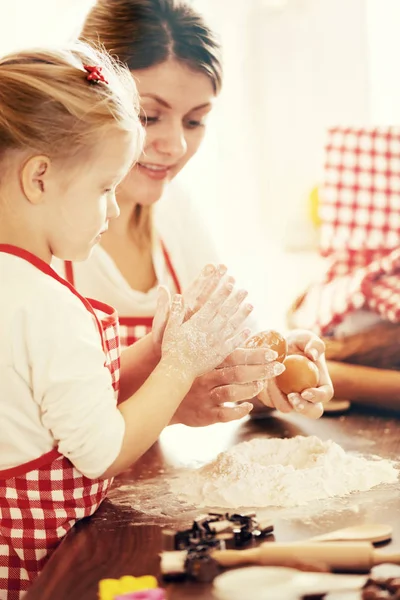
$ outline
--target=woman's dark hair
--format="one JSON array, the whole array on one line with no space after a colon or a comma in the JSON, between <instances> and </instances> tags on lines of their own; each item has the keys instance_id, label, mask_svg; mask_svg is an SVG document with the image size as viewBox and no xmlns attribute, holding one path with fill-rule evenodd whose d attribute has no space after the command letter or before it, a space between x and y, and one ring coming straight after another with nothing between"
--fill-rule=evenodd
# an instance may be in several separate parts
<instances>
[{"instance_id":1,"label":"woman's dark hair","mask_svg":"<svg viewBox=\"0 0 400 600\"><path fill-rule=\"evenodd\" d=\"M201 15L186 0L98 0L87 16L80 35L81 39L89 43L100 44L113 56L126 65L131 71L149 68L160 64L173 57L195 71L203 73L209 77L216 94L220 91L222 80L222 70L219 44L212 31L208 28ZM152 235L152 208L137 204L131 219L132 233L138 243L143 246L150 242Z\"/></svg>"},{"instance_id":2,"label":"woman's dark hair","mask_svg":"<svg viewBox=\"0 0 400 600\"><path fill-rule=\"evenodd\" d=\"M157 65L173 57L193 69L205 73L211 80L216 94L220 91L222 80L222 70L220 56L220 46L211 30L206 25L201 15L187 2L179 0L98 0L87 16L80 37L86 41L101 43L110 54L115 55L132 70L143 69Z\"/></svg>"}]
</instances>

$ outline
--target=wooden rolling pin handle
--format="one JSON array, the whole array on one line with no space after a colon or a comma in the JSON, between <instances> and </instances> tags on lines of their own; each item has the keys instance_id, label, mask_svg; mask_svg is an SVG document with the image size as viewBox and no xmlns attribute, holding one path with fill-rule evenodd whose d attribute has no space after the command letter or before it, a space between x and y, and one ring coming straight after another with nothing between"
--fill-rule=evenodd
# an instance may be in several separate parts
<instances>
[{"instance_id":1,"label":"wooden rolling pin handle","mask_svg":"<svg viewBox=\"0 0 400 600\"><path fill-rule=\"evenodd\" d=\"M377 565L385 563L390 563L400 565L400 553L391 553L386 551L378 550L373 550L373 565Z\"/></svg>"},{"instance_id":2,"label":"wooden rolling pin handle","mask_svg":"<svg viewBox=\"0 0 400 600\"><path fill-rule=\"evenodd\" d=\"M377 550L369 542L314 542L312 543L268 543L256 548L244 550L229 550L213 552L213 557L224 567L236 566L242 564L254 564L280 566L291 566L300 562L322 562L334 570L348 572L360 572L367 573L375 565L390 562L400 565L400 555Z\"/></svg>"},{"instance_id":3,"label":"wooden rolling pin handle","mask_svg":"<svg viewBox=\"0 0 400 600\"><path fill-rule=\"evenodd\" d=\"M269 564L263 562L263 555L260 551L260 548L251 548L253 549L239 550L229 550L214 551L212 554L213 558L222 566L227 567L236 566L242 564Z\"/></svg>"}]
</instances>

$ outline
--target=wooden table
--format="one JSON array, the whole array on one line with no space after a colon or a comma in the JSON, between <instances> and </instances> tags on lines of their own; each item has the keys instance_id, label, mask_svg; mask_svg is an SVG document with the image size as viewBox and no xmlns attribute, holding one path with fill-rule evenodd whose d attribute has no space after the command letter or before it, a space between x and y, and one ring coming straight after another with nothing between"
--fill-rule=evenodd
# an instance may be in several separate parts
<instances>
[{"instance_id":1,"label":"wooden table","mask_svg":"<svg viewBox=\"0 0 400 600\"><path fill-rule=\"evenodd\" d=\"M190 525L193 513L181 511L169 493L164 479L179 466L194 466L195 461L206 461L236 443L257 436L290 437L296 435L316 435L324 440L332 439L345 449L397 460L400 454L399 420L393 416L384 416L355 410L339 417L325 417L318 421L312 421L297 415L277 415L262 421L249 421L194 430L178 426L168 428L155 446L130 470L117 478L109 497L93 517L78 524L62 543L26 596L26 600L93 600L97 598L98 581L103 578L118 578L124 575L159 574L159 553L161 549L161 527L166 526L184 528ZM393 525L394 534L390 549L400 549L400 496L398 486L390 486L335 501L328 501L297 509L272 510L276 541L298 540L350 525L371 521ZM204 600L212 598L211 586L192 583L171 583L167 586L169 600L193 599Z\"/></svg>"}]
</instances>

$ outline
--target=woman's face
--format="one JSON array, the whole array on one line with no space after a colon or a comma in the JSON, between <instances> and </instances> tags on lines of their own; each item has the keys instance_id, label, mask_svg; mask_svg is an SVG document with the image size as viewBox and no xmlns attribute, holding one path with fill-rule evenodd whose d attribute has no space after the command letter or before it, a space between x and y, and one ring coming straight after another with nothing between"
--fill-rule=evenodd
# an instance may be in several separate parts
<instances>
[{"instance_id":1,"label":"woman's face","mask_svg":"<svg viewBox=\"0 0 400 600\"><path fill-rule=\"evenodd\" d=\"M196 152L204 136L206 118L211 109L215 95L210 77L201 72L193 70L183 64L171 59L156 66L141 70L132 71L140 94L142 119L146 127L146 141L142 156L119 187L117 195L120 205L128 203L133 204L150 205L159 200L166 186L179 172Z\"/></svg>"}]
</instances>

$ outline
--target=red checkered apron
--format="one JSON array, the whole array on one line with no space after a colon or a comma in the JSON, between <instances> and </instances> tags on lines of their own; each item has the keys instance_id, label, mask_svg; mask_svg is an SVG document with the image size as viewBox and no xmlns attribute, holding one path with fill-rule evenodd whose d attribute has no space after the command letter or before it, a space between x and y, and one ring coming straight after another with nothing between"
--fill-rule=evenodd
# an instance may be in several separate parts
<instances>
[{"instance_id":1,"label":"red checkered apron","mask_svg":"<svg viewBox=\"0 0 400 600\"><path fill-rule=\"evenodd\" d=\"M28 588L60 541L77 521L94 513L106 495L113 480L89 479L80 474L68 459L54 449L40 458L14 468L0 471L0 600L20 600ZM25 251L0 244L0 251L16 255L26 260L70 289L82 302L95 319L105 354L105 364L110 370L114 392L118 396L120 357L117 314L112 308L102 303L84 298L67 282L56 274L49 266Z\"/></svg>"},{"instance_id":2,"label":"red checkered apron","mask_svg":"<svg viewBox=\"0 0 400 600\"><path fill-rule=\"evenodd\" d=\"M328 132L324 182L321 192L320 216L321 220L320 249L327 262L324 278L309 289L295 316L297 322L306 327L312 328L324 335L330 335L348 314L361 309L375 312L383 319L397 324L400 320L400 128L394 127L362 129L337 127Z\"/></svg>"},{"instance_id":3,"label":"red checkered apron","mask_svg":"<svg viewBox=\"0 0 400 600\"><path fill-rule=\"evenodd\" d=\"M119 326L120 344L121 350L131 345L152 331L153 316L143 316L137 317L123 316L119 316ZM171 292L181 294L181 287L175 271L172 264L168 253L163 243L161 243L164 259L169 277L174 288ZM70 262L65 262L65 278L74 286L74 277L73 264Z\"/></svg>"}]
</instances>

